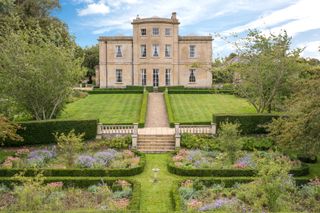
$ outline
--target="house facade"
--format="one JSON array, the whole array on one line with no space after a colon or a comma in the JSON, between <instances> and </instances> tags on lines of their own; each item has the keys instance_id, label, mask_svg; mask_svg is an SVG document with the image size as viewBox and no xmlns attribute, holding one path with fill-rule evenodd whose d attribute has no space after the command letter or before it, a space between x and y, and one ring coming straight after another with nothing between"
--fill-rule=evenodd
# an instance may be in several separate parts
<instances>
[{"instance_id":1,"label":"house facade","mask_svg":"<svg viewBox=\"0 0 320 213\"><path fill-rule=\"evenodd\" d=\"M96 84L101 88L120 88L128 85L145 86L173 86L182 85L186 87L210 87L212 82L212 75L210 70L212 59L212 36L179 36L179 22L176 16L173 12L171 18L160 18L156 17L148 18L137 18L132 21L133 29L133 36L119 36L99 37L99 64L96 71Z\"/></svg>"}]
</instances>

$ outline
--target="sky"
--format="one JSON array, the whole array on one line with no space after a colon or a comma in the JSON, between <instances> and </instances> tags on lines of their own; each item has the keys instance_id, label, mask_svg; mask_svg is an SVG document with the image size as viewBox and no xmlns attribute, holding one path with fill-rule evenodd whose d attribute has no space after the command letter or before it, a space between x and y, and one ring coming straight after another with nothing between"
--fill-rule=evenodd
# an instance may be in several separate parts
<instances>
[{"instance_id":1,"label":"sky","mask_svg":"<svg viewBox=\"0 0 320 213\"><path fill-rule=\"evenodd\" d=\"M236 33L243 37L249 29L257 29L265 33L279 33L283 30L286 30L289 36L292 36L292 48L304 48L302 55L304 57L316 58L320 59L320 52L318 51L320 46L320 0L60 0L61 9L53 11L53 15L63 20L68 26L71 34L74 35L78 44L83 47L97 44L97 40L99 36L132 35L132 28L131 21L138 15L142 18L155 16L167 18L170 18L172 12L177 12L177 16L180 22L180 35L214 35L219 34L224 37L232 39L231 35ZM227 56L230 53L236 51L231 44L218 37L214 37L213 46L213 57L215 58Z\"/></svg>"}]
</instances>

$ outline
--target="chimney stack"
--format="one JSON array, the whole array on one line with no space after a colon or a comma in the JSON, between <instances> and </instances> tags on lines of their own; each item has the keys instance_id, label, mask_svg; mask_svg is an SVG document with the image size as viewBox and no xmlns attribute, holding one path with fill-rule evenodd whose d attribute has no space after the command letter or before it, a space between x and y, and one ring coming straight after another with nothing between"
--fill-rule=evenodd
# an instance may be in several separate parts
<instances>
[{"instance_id":1,"label":"chimney stack","mask_svg":"<svg viewBox=\"0 0 320 213\"><path fill-rule=\"evenodd\" d=\"M171 20L172 18L172 20L176 20L177 19L176 14L176 12L172 12Z\"/></svg>"}]
</instances>

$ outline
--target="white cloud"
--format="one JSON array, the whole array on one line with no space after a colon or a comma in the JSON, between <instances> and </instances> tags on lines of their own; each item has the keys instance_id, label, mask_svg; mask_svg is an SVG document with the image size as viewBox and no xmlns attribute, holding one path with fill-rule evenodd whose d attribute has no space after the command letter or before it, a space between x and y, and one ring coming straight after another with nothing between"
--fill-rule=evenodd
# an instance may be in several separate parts
<instances>
[{"instance_id":1,"label":"white cloud","mask_svg":"<svg viewBox=\"0 0 320 213\"><path fill-rule=\"evenodd\" d=\"M97 3L92 3L88 4L86 8L78 10L78 15L80 16L95 15L99 14L101 15L105 15L109 14L110 10L110 8L105 4L101 2Z\"/></svg>"},{"instance_id":2,"label":"white cloud","mask_svg":"<svg viewBox=\"0 0 320 213\"><path fill-rule=\"evenodd\" d=\"M304 48L304 52L303 50L302 55L304 57L308 57L320 59L320 54L319 50L320 46L320 40L316 41L304 42L297 45L297 47L302 48Z\"/></svg>"}]
</instances>

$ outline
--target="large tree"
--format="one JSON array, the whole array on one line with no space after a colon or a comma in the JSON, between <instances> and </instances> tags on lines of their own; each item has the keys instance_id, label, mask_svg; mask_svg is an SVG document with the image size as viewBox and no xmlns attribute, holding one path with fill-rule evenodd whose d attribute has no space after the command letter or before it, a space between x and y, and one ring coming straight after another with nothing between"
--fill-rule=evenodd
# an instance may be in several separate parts
<instances>
[{"instance_id":1,"label":"large tree","mask_svg":"<svg viewBox=\"0 0 320 213\"><path fill-rule=\"evenodd\" d=\"M292 152L301 153L309 155L318 155L320 151L320 85L320 66L316 67L312 67L304 72L300 80L295 82L294 89L294 94L285 104L288 116L281 119L275 120L269 125L270 134L275 138L275 140L282 149L291 151Z\"/></svg>"},{"instance_id":2,"label":"large tree","mask_svg":"<svg viewBox=\"0 0 320 213\"><path fill-rule=\"evenodd\" d=\"M82 62L82 58L75 58L76 46L71 45L67 46L57 46L56 41L52 41L50 34L60 39L55 33L53 29L44 35L40 27L36 28L34 26L31 30L27 29L6 33L0 40L0 66L1 70L0 77L0 90L3 96L12 98L17 103L32 115L36 120L55 118L64 105L67 98L70 94L72 87L80 80L84 73L84 69L81 66Z\"/></svg>"},{"instance_id":3,"label":"large tree","mask_svg":"<svg viewBox=\"0 0 320 213\"><path fill-rule=\"evenodd\" d=\"M230 65L234 71L240 74L241 78L240 82L237 85L237 92L248 100L255 108L258 113L264 113L267 109L270 113L272 107L276 104L281 103L290 93L291 84L298 75L301 63L297 63L301 50L299 49L290 50L291 39L285 31L277 35L271 34L267 35L255 30L251 30L246 37L236 44L238 48L237 54L238 56L238 62Z\"/></svg>"},{"instance_id":4,"label":"large tree","mask_svg":"<svg viewBox=\"0 0 320 213\"><path fill-rule=\"evenodd\" d=\"M84 67L87 68L87 77L89 77L89 82L87 83L92 83L92 76L96 75L95 74L95 65L96 67L99 63L99 49L98 45L94 45L90 47L85 47L83 50L84 59L83 64Z\"/></svg>"}]
</instances>

